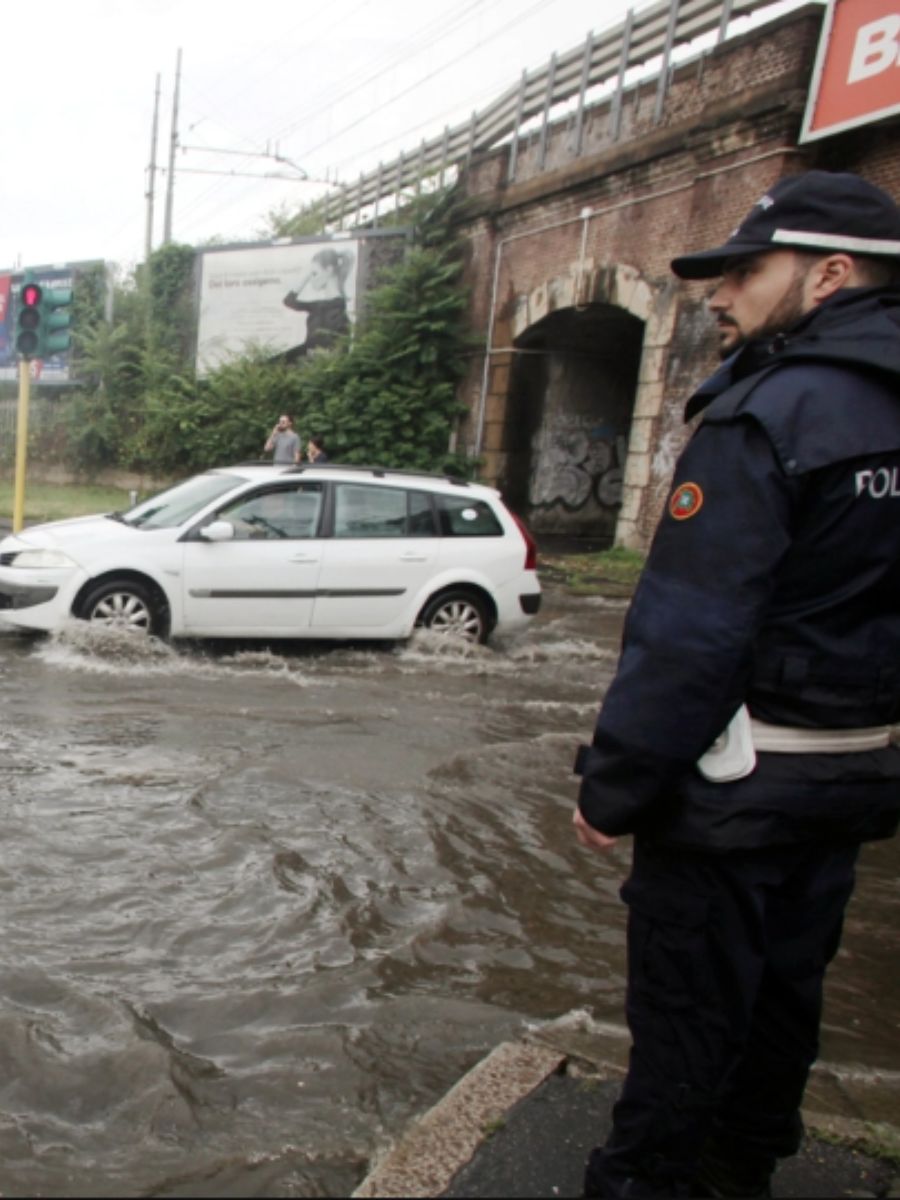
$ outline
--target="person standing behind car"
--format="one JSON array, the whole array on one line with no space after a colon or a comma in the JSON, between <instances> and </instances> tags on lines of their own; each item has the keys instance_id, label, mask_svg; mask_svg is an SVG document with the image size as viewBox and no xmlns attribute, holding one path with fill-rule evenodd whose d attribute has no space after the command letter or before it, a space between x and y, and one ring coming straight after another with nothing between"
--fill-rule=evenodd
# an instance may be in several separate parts
<instances>
[{"instance_id":1,"label":"person standing behind car","mask_svg":"<svg viewBox=\"0 0 900 1200\"><path fill-rule=\"evenodd\" d=\"M777 1159L797 1153L803 1133L801 1106L810 1069L817 1056L825 971L838 948L861 843L894 835L900 814L900 750L890 729L900 720L900 209L889 195L855 174L813 171L777 181L722 246L675 257L671 268L681 279L719 281L707 303L716 321L722 365L687 404L686 419L704 413L675 469L673 486L627 617L619 665L598 717L592 742L578 753L580 788L574 822L581 845L603 853L623 834L634 834L632 870L620 892L629 909L626 1010L632 1041L629 1067L607 1141L587 1160L586 1197L766 1196Z\"/></svg>"},{"instance_id":2,"label":"person standing behind car","mask_svg":"<svg viewBox=\"0 0 900 1200\"><path fill-rule=\"evenodd\" d=\"M291 415L283 414L278 420L264 446L264 453L273 452L273 464L294 464L300 462L300 438L293 429L293 421Z\"/></svg>"},{"instance_id":3,"label":"person standing behind car","mask_svg":"<svg viewBox=\"0 0 900 1200\"><path fill-rule=\"evenodd\" d=\"M324 440L320 435L313 435L308 439L307 450L307 458L310 463L323 465L329 462L329 457L326 451Z\"/></svg>"}]
</instances>

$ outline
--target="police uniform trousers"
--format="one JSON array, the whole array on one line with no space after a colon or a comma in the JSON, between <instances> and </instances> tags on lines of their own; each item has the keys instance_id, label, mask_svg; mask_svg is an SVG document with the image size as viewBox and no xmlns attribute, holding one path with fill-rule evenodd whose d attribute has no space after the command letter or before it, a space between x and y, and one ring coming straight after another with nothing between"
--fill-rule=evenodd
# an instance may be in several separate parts
<instances>
[{"instance_id":1,"label":"police uniform trousers","mask_svg":"<svg viewBox=\"0 0 900 1200\"><path fill-rule=\"evenodd\" d=\"M802 1134L800 1107L809 1070L817 1055L824 971L839 947L844 910L852 892L859 845L802 844L718 853L685 850L635 838L632 873L620 892L629 909L627 1016L632 1038L629 1072L613 1114L613 1128L606 1145L591 1152L585 1178L586 1196L689 1196L698 1162L708 1148L767 1177L779 1157L796 1153Z\"/></svg>"}]
</instances>

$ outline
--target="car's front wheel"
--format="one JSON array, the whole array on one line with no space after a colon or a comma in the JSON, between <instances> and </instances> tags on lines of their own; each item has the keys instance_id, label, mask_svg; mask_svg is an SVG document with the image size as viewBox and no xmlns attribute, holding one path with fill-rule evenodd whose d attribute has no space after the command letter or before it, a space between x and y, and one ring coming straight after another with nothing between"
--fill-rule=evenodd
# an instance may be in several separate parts
<instances>
[{"instance_id":1,"label":"car's front wheel","mask_svg":"<svg viewBox=\"0 0 900 1200\"><path fill-rule=\"evenodd\" d=\"M485 603L471 592L460 589L452 589L432 597L423 609L419 624L438 633L452 635L474 643L485 643L490 630Z\"/></svg>"},{"instance_id":2,"label":"car's front wheel","mask_svg":"<svg viewBox=\"0 0 900 1200\"><path fill-rule=\"evenodd\" d=\"M134 580L113 578L99 584L86 594L79 607L78 615L88 621L146 635L161 635L163 628L163 613L159 604L147 586Z\"/></svg>"}]
</instances>

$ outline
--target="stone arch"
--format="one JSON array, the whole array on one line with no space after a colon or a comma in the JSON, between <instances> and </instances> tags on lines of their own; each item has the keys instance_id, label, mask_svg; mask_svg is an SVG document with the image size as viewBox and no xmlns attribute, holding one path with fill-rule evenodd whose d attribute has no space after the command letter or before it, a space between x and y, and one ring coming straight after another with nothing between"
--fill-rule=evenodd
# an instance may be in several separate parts
<instances>
[{"instance_id":1,"label":"stone arch","mask_svg":"<svg viewBox=\"0 0 900 1200\"><path fill-rule=\"evenodd\" d=\"M526 511L537 532L566 533L583 538L591 528L604 543L643 548L641 522L653 473L653 444L663 407L665 365L676 312L672 285L656 286L628 263L595 265L589 258L516 298L509 323L511 357L505 370L503 484L515 506ZM570 351L580 335L580 349L586 352L591 335L598 347L595 379L607 398L591 419L590 400L583 395L591 385L584 372L554 383L558 393L567 389L572 398L568 407L553 398L553 353L567 340ZM603 341L612 344L606 356L628 361L611 377L598 348ZM528 362L528 354L544 354L544 376ZM524 462L528 462L529 488L523 483ZM541 405L543 425L533 413ZM628 390L627 404L621 393L624 386ZM555 422L552 437L546 430Z\"/></svg>"}]
</instances>

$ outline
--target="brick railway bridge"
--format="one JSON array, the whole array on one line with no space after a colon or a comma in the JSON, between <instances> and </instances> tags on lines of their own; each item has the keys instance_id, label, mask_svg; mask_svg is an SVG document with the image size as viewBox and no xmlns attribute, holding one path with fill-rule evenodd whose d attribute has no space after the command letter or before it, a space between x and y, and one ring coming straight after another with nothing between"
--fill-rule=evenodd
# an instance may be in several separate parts
<instances>
[{"instance_id":1,"label":"brick railway bridge","mask_svg":"<svg viewBox=\"0 0 900 1200\"><path fill-rule=\"evenodd\" d=\"M645 549L668 492L674 460L690 433L682 417L684 400L716 363L712 322L705 308L706 285L679 283L668 269L674 254L723 241L756 199L781 175L813 168L855 170L900 197L900 116L801 145L798 141L825 9L814 2L668 66L664 98L655 78L620 88L605 99L495 149L472 153L458 178L468 202L466 224L472 325L484 348L474 356L462 393L467 411L458 431L458 444L483 458L482 478L499 486L537 532Z\"/></svg>"}]
</instances>

